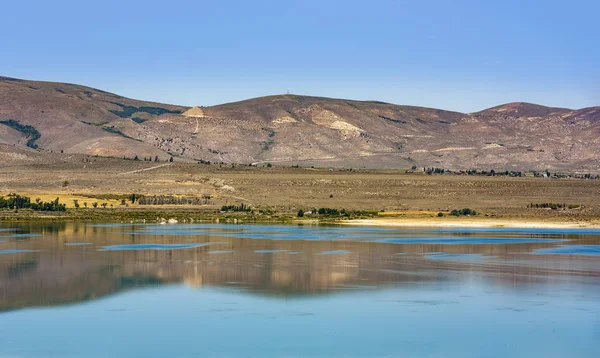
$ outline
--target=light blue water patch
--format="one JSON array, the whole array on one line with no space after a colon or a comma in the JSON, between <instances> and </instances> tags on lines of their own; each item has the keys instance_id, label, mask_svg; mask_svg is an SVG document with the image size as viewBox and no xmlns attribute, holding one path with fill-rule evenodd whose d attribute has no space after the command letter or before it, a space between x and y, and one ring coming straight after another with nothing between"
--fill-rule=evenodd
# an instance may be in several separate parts
<instances>
[{"instance_id":1,"label":"light blue water patch","mask_svg":"<svg viewBox=\"0 0 600 358\"><path fill-rule=\"evenodd\" d=\"M594 228L512 228L490 227L484 227L460 228L455 228L424 229L416 231L426 233L505 233L528 234L542 235L544 234L567 235L600 235L600 229Z\"/></svg>"},{"instance_id":2,"label":"light blue water patch","mask_svg":"<svg viewBox=\"0 0 600 358\"><path fill-rule=\"evenodd\" d=\"M258 253L282 253L290 251L288 250L256 250L253 252Z\"/></svg>"},{"instance_id":3,"label":"light blue water patch","mask_svg":"<svg viewBox=\"0 0 600 358\"><path fill-rule=\"evenodd\" d=\"M235 252L232 250L211 250L213 251L209 251L208 254L225 254Z\"/></svg>"},{"instance_id":4,"label":"light blue water patch","mask_svg":"<svg viewBox=\"0 0 600 358\"><path fill-rule=\"evenodd\" d=\"M134 290L83 304L12 311L0 314L0 356L41 358L52 357L138 357L157 358L173 356L173 346L177 347L177 357L307 358L394 357L498 358L515 357L567 357L590 358L598 357L597 325L598 289L577 281L565 283L555 282L550 291L547 286L529 286L515 295L514 286L471 280L466 284L430 283L378 290L350 283L340 286L335 295L312 295L291 300L286 297L276 298L253 294L238 289L205 287L197 289L182 285L168 285L148 289ZM532 306L532 301L544 301L544 307ZM169 327L168 337L157 327ZM515 311L505 311L508 304ZM225 302L236 302L233 308ZM236 337L227 342L223 337ZM164 344L166 337L171 344Z\"/></svg>"},{"instance_id":5,"label":"light blue water patch","mask_svg":"<svg viewBox=\"0 0 600 358\"><path fill-rule=\"evenodd\" d=\"M451 254L439 253L436 253L432 254L426 254L426 258L434 260L476 260L485 259L486 257L479 254Z\"/></svg>"},{"instance_id":6,"label":"light blue water patch","mask_svg":"<svg viewBox=\"0 0 600 358\"><path fill-rule=\"evenodd\" d=\"M70 242L72 243L67 243L64 245L69 246L81 246L92 245L92 243L86 242Z\"/></svg>"},{"instance_id":7,"label":"light blue water patch","mask_svg":"<svg viewBox=\"0 0 600 358\"><path fill-rule=\"evenodd\" d=\"M137 244L115 245L107 246L103 247L100 251L117 251L140 250L166 250L187 249L207 246L209 245L226 244L223 242L211 242L209 243L181 244Z\"/></svg>"},{"instance_id":8,"label":"light blue water patch","mask_svg":"<svg viewBox=\"0 0 600 358\"><path fill-rule=\"evenodd\" d=\"M568 240L556 239L526 238L497 238L475 237L431 237L433 238L410 239L400 238L377 240L375 241L382 243L405 244L446 244L450 245L465 244L513 244L536 243L558 243L567 241Z\"/></svg>"},{"instance_id":9,"label":"light blue water patch","mask_svg":"<svg viewBox=\"0 0 600 358\"><path fill-rule=\"evenodd\" d=\"M12 249L9 249L5 250L0 250L0 254L9 254L22 253L26 253L39 252L39 250L26 250Z\"/></svg>"},{"instance_id":10,"label":"light blue water patch","mask_svg":"<svg viewBox=\"0 0 600 358\"><path fill-rule=\"evenodd\" d=\"M157 225L151 224L123 234L132 235L141 235L206 236L212 236L277 240L330 241L360 241L402 244L434 243L451 244L508 244L531 243L559 243L567 240L564 235L573 234L594 234L600 231L581 229L550 229L480 228L464 228L436 229L403 228L359 227L315 225L271 225L249 224L195 224ZM504 233L503 237L471 237L469 233ZM444 232L448 235L438 235Z\"/></svg>"},{"instance_id":11,"label":"light blue water patch","mask_svg":"<svg viewBox=\"0 0 600 358\"><path fill-rule=\"evenodd\" d=\"M328 241L360 240L380 239L382 233L395 234L395 231L383 228L353 228L336 226L274 225L264 225L246 224L242 225L220 224L179 224L166 226L162 225L149 225L132 232L123 233L129 235L204 235L260 239L283 240Z\"/></svg>"},{"instance_id":12,"label":"light blue water patch","mask_svg":"<svg viewBox=\"0 0 600 358\"><path fill-rule=\"evenodd\" d=\"M20 234L15 233L15 234L0 236L0 238L19 238L36 237L40 237L43 235L39 234L33 234L29 233L25 234L26 233Z\"/></svg>"},{"instance_id":13,"label":"light blue water patch","mask_svg":"<svg viewBox=\"0 0 600 358\"><path fill-rule=\"evenodd\" d=\"M332 250L328 251L324 251L316 254L317 255L342 255L349 254L352 252L345 250Z\"/></svg>"},{"instance_id":14,"label":"light blue water patch","mask_svg":"<svg viewBox=\"0 0 600 358\"><path fill-rule=\"evenodd\" d=\"M547 255L545 254L556 255L573 255L596 256L600 256L600 245L571 245L567 246L562 246L554 248L549 248L539 249L533 252L534 254Z\"/></svg>"}]
</instances>

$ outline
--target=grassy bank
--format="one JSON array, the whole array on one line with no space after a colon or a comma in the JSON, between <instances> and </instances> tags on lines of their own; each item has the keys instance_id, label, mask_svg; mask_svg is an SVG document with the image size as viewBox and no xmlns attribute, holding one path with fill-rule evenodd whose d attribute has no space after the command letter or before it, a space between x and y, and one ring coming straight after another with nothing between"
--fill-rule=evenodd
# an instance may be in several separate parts
<instances>
[{"instance_id":1,"label":"grassy bank","mask_svg":"<svg viewBox=\"0 0 600 358\"><path fill-rule=\"evenodd\" d=\"M306 214L299 218L295 212L261 212L257 210L250 212L223 212L210 208L170 207L154 208L129 207L115 209L107 208L69 209L59 212L44 212L25 209L17 211L0 210L0 222L66 222L70 221L93 222L112 222L161 223L182 223L207 222L214 223L274 223L337 224L371 226L402 227L416 226L425 227L511 227L566 228L600 228L600 219L594 215L569 215L563 212L553 211L545 211L546 215L518 216L489 216L484 215L466 216L454 216L447 212L443 213L427 211L384 212L366 211L348 212L344 215Z\"/></svg>"},{"instance_id":2,"label":"grassy bank","mask_svg":"<svg viewBox=\"0 0 600 358\"><path fill-rule=\"evenodd\" d=\"M309 168L207 166L190 163L172 163L158 168L152 163L97 158L97 161L44 163L0 167L0 197L15 193L29 197L32 203L58 201L66 206L66 212L45 212L0 210L0 221L52 220L128 222L145 220L151 222L173 218L180 222L199 221L288 222L332 222L365 219L390 220L406 222L431 221L435 223L452 223L476 220L484 225L499 220L513 220L519 222L592 222L600 217L600 194L597 180L559 178L426 175L396 170L333 170ZM306 215L297 217L301 210Z\"/></svg>"}]
</instances>

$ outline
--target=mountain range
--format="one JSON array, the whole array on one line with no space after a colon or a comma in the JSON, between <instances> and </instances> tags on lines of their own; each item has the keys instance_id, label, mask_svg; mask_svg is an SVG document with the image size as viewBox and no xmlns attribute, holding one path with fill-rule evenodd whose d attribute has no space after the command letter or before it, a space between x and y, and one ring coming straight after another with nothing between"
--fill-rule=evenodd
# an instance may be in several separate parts
<instances>
[{"instance_id":1,"label":"mountain range","mask_svg":"<svg viewBox=\"0 0 600 358\"><path fill-rule=\"evenodd\" d=\"M526 103L509 103L474 113L464 113L371 101L361 101L294 95L278 95L207 107L190 107L135 100L81 85L23 80L0 76L0 142L20 149L93 155L166 160L235 163L265 163L312 166L388 168L431 167L455 169L598 171L600 167L600 107L580 109L555 108Z\"/></svg>"}]
</instances>

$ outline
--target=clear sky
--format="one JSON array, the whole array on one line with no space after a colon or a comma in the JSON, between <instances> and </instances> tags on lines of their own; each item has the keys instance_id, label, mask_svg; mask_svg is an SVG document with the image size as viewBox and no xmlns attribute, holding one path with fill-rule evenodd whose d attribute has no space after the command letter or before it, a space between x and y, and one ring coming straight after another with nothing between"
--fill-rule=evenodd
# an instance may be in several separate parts
<instances>
[{"instance_id":1,"label":"clear sky","mask_svg":"<svg viewBox=\"0 0 600 358\"><path fill-rule=\"evenodd\" d=\"M292 93L417 105L469 112L508 102L519 101L574 108L600 105L600 0L545 1L403 0L340 1L318 0L241 1L223 0L199 1L145 1L20 0L2 2L0 26L0 75L19 78L79 83L134 98L186 105L210 105L271 94Z\"/></svg>"}]
</instances>

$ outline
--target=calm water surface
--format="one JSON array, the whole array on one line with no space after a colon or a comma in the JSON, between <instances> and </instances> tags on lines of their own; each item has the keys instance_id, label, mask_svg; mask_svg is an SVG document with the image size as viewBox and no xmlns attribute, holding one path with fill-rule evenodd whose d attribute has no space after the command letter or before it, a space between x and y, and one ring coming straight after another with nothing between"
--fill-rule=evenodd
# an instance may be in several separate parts
<instances>
[{"instance_id":1,"label":"calm water surface","mask_svg":"<svg viewBox=\"0 0 600 358\"><path fill-rule=\"evenodd\" d=\"M483 229L399 229L364 227L200 224L180 225L59 224L3 225L0 229L0 358L19 357L600 357L600 230Z\"/></svg>"}]
</instances>

